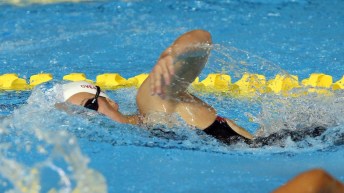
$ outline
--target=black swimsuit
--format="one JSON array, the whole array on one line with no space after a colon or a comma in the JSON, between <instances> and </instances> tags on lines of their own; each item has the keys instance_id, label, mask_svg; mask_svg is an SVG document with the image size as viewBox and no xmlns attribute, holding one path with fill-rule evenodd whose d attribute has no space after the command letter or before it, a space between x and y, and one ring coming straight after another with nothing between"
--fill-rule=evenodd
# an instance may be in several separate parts
<instances>
[{"instance_id":1,"label":"black swimsuit","mask_svg":"<svg viewBox=\"0 0 344 193\"><path fill-rule=\"evenodd\" d=\"M261 147L269 145L284 144L280 142L289 138L295 142L301 141L307 137L311 137L312 138L317 137L323 134L326 130L326 128L321 126L293 131L287 130L282 130L276 133L273 133L268 136L264 137L258 137L252 140L245 138L237 133L230 127L225 119L219 116L217 116L214 122L207 128L202 130L207 134L212 136L222 142L229 145L231 144L235 144L239 142L243 142L250 146L254 148ZM284 145L279 145L282 146Z\"/></svg>"},{"instance_id":2,"label":"black swimsuit","mask_svg":"<svg viewBox=\"0 0 344 193\"><path fill-rule=\"evenodd\" d=\"M210 126L203 130L206 134L210 135L219 140L227 144L237 143L240 140L244 141L248 140L237 133L229 126L225 118L223 118L219 116L217 116L215 120Z\"/></svg>"},{"instance_id":3,"label":"black swimsuit","mask_svg":"<svg viewBox=\"0 0 344 193\"><path fill-rule=\"evenodd\" d=\"M295 142L301 141L308 137L314 138L322 135L326 130L326 128L321 126L317 127L306 128L293 131L283 129L275 133L270 134L269 136L261 137L257 137L252 140L246 138L235 132L228 124L225 118L217 116L214 122L208 127L202 131L198 130L203 133L203 132L217 139L223 143L229 145L240 143L244 143L248 145L248 146L252 148L256 148L266 146L276 145L283 147L285 143L283 142L287 139L290 139ZM168 139L179 140L186 140L189 138L186 136L177 134L172 131L166 131L162 129L153 129L151 133L155 136ZM343 139L341 144L344 144ZM341 138L344 139L344 137Z\"/></svg>"}]
</instances>

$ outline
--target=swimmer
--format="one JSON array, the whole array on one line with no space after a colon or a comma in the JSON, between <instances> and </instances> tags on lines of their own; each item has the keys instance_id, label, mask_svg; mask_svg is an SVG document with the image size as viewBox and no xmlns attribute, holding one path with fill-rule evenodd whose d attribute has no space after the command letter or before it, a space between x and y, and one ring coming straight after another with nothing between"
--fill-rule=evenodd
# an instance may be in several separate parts
<instances>
[{"instance_id":1,"label":"swimmer","mask_svg":"<svg viewBox=\"0 0 344 193\"><path fill-rule=\"evenodd\" d=\"M284 185L275 190L273 193L344 193L344 184L343 184L334 178L325 171L321 169L313 169L300 174Z\"/></svg>"},{"instance_id":2,"label":"swimmer","mask_svg":"<svg viewBox=\"0 0 344 193\"><path fill-rule=\"evenodd\" d=\"M97 111L102 114L119 123L136 124L140 124L149 114L159 112L168 114L177 114L189 125L204 131L205 133L214 137L220 140L226 140L233 136L237 136L246 140L250 140L254 137L243 128L239 126L232 120L217 115L216 110L212 107L187 91L188 87L202 71L208 59L210 53L212 42L210 33L203 30L193 30L182 35L175 40L172 45L168 47L163 51L149 75L147 79L143 82L137 92L136 101L139 113L136 115L125 115L119 112L118 104L109 98L98 86L85 82L73 82L63 85L64 95L64 100L69 103L85 107Z\"/></svg>"}]
</instances>

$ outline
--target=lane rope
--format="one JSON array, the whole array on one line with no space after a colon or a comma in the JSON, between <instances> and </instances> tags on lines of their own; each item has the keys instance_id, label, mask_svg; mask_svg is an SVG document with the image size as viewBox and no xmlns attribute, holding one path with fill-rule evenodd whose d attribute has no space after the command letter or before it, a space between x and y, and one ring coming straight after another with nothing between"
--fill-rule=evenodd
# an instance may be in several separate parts
<instances>
[{"instance_id":1,"label":"lane rope","mask_svg":"<svg viewBox=\"0 0 344 193\"><path fill-rule=\"evenodd\" d=\"M231 75L225 74L209 74L205 79L201 80L197 77L190 88L200 92L218 93L227 94L233 96L245 96L249 97L261 93L269 93L289 95L289 91L296 88L300 88L303 90L303 94L314 92L325 94L330 94L332 91L344 89L344 75L340 80L334 81L333 80L332 76L321 73L313 73L307 78L300 81L296 75L285 75L277 74L274 79L267 80L265 76L260 74L252 74L246 73L237 81L232 83ZM106 90L113 90L130 87L139 87L148 76L148 74L140 74L127 79L123 77L118 73L108 73L97 75L95 81L88 79L87 78L84 73L71 73L63 76L63 80L72 81L88 81L97 85ZM33 75L27 80L14 73L10 73L6 74L0 75L0 91L20 91L29 90L38 85L50 81L54 79L53 75L49 73L42 73Z\"/></svg>"}]
</instances>

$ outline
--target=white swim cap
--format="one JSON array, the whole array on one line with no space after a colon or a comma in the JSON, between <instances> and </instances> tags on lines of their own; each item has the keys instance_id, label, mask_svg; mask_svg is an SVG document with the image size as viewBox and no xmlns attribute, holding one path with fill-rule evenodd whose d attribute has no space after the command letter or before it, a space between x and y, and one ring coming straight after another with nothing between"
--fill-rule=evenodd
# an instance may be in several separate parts
<instances>
[{"instance_id":1,"label":"white swim cap","mask_svg":"<svg viewBox=\"0 0 344 193\"><path fill-rule=\"evenodd\" d=\"M77 82L73 82L67 83L62 86L63 90L63 93L64 101L66 101L72 96L78 93L84 92L94 94L96 94L97 90L96 86L91 83L84 81L75 81ZM101 91L99 96L110 98L102 91Z\"/></svg>"}]
</instances>

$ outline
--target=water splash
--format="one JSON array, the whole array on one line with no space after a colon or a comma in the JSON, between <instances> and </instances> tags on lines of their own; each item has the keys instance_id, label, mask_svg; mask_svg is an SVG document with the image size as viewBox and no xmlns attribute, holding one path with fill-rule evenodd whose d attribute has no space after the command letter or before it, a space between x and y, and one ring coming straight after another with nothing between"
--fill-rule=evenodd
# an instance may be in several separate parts
<instances>
[{"instance_id":1,"label":"water splash","mask_svg":"<svg viewBox=\"0 0 344 193\"><path fill-rule=\"evenodd\" d=\"M0 173L11 185L7 187L2 187L8 192L29 192L33 193L40 192L58 192L62 193L73 192L97 192L102 193L107 192L106 182L103 176L96 171L88 167L89 160L81 151L76 138L65 129L63 112L56 110L55 106L56 102L61 101L61 96L56 93L61 89L58 85L51 87L47 86L38 88L34 90L26 105L14 110L13 114L3 119L0 124L1 131L0 158Z\"/></svg>"},{"instance_id":2,"label":"water splash","mask_svg":"<svg viewBox=\"0 0 344 193\"><path fill-rule=\"evenodd\" d=\"M70 111L63 111L56 109L55 104L63 100L60 94L61 83L51 83L51 85L43 85L38 87L33 91L26 104L19 108L1 121L0 172L3 177L12 186L2 187L10 192L107 192L105 178L96 171L88 167L89 160L81 151L77 141L81 140L103 144L109 144L115 146L138 146L223 153L245 154L250 153L258 154L263 152L282 153L288 152L297 153L306 151L323 150L343 144L343 119L340 115L343 111L343 93L336 93L331 96L309 95L296 98L287 98L279 96L261 96L260 104L262 109L257 115L252 115L253 121L263 126L266 134L278 131L285 128L290 129L319 125L338 128L329 131L319 138L315 139L309 139L296 143L289 139L282 141L283 149L279 144L266 147L262 149L250 149L246 144L240 143L229 146L224 145L203 133L189 127L177 116L172 116L168 118L158 114L153 115L149 118L155 121L168 119L171 123L168 128L162 124L158 124L153 128L145 129L133 126L116 123L96 113L77 107L69 106ZM212 101L219 111L229 116L227 104L234 102L237 108L248 112L257 111L247 105L252 101L244 101L223 96L219 98L203 95L203 99ZM136 89L122 89L108 93L112 96L128 96L117 98L120 106L131 103L136 93ZM135 110L135 106L130 105L123 111L130 113ZM309 143L314 148L304 148L300 151L299 147L310 147ZM293 124L286 127L285 123L295 123Z\"/></svg>"},{"instance_id":3,"label":"water splash","mask_svg":"<svg viewBox=\"0 0 344 193\"><path fill-rule=\"evenodd\" d=\"M344 97L343 92L335 92L331 95L326 95L314 93L310 93L306 95L297 97L290 97L275 95L268 95L262 96L262 111L255 117L253 117L254 121L260 124L265 134L270 134L278 131L282 129L295 130L306 128L310 128L318 126L331 127L339 126L344 124L343 114L344 112Z\"/></svg>"},{"instance_id":4,"label":"water splash","mask_svg":"<svg viewBox=\"0 0 344 193\"><path fill-rule=\"evenodd\" d=\"M214 44L210 59L206 68L206 71L210 70L214 72L228 74L237 79L241 77L245 73L250 73L261 74L265 76L270 77L274 76L277 74L289 74L285 70L271 61L268 60L257 55L241 49L231 46L226 46L219 44Z\"/></svg>"},{"instance_id":5,"label":"water splash","mask_svg":"<svg viewBox=\"0 0 344 193\"><path fill-rule=\"evenodd\" d=\"M325 95L320 92L309 93L309 88L298 88L282 95L274 94L265 94L257 92L253 98L232 100L224 96L217 97L218 100L207 100L213 106L217 106L221 110L228 111L228 107L239 113L238 117L247 116L247 121L249 120L258 126L256 136L266 136L284 131L293 131L310 129L321 126L329 129L321 138L314 139L309 138L297 143L291 140L286 139L270 145L289 147L306 147L315 146L319 141L327 147L343 143L343 130L344 120L342 116L343 112L344 96L342 91L334 92L330 90L323 89L327 94ZM292 77L287 72L277 65L268 60L246 51L230 46L214 45L209 64L205 70L217 73L231 74L233 78L240 78L245 73L255 73L262 74L270 78L278 74ZM324 141L325 138L329 140L329 136L333 136L332 140ZM257 81L258 86L266 83ZM236 109L245 109L240 112ZM335 131L329 130L336 127ZM248 130L253 131L250 127ZM325 147L318 147L321 149Z\"/></svg>"},{"instance_id":6,"label":"water splash","mask_svg":"<svg viewBox=\"0 0 344 193\"><path fill-rule=\"evenodd\" d=\"M188 150L226 153L251 152L264 152L264 150L249 149L247 145L240 143L229 146L225 146L214 139L188 127L177 117L171 116L169 120L172 124L168 128L160 124L158 128L146 129L116 123L95 113L76 107L68 107L72 110L67 112L56 109L55 104L62 101L60 83L51 82L51 83L37 87L32 93L26 104L14 110L12 114L1 120L0 127L1 136L0 153L0 173L12 186L4 188L9 192L107 192L105 180L99 173L88 167L89 160L81 151L77 141L81 139L98 143L106 143L116 146L123 145L128 146L133 145L138 146L181 149ZM199 95L226 116L237 116L240 120L246 114L264 129L264 135L287 129L292 130L320 125L335 128L328 131L321 138L304 140L297 144L289 139L281 142L284 148L278 148L281 144L269 146L267 151L274 152L299 151L298 147L309 147L309 143L318 150L323 150L330 147L343 144L343 118L339 115L343 114L343 93L338 92L328 96L312 94L294 98L275 95L258 95L254 100L247 100L235 99L224 96ZM284 72L276 65L259 57L235 48L226 48L215 45L210 65L206 67L206 70L229 72L237 72L236 77L240 77L245 72L257 73L262 72L272 75L277 72ZM133 102L136 94L136 89L123 89L109 93L117 98L123 112L132 113L136 107ZM150 119L161 119L161 115L153 115Z\"/></svg>"}]
</instances>

